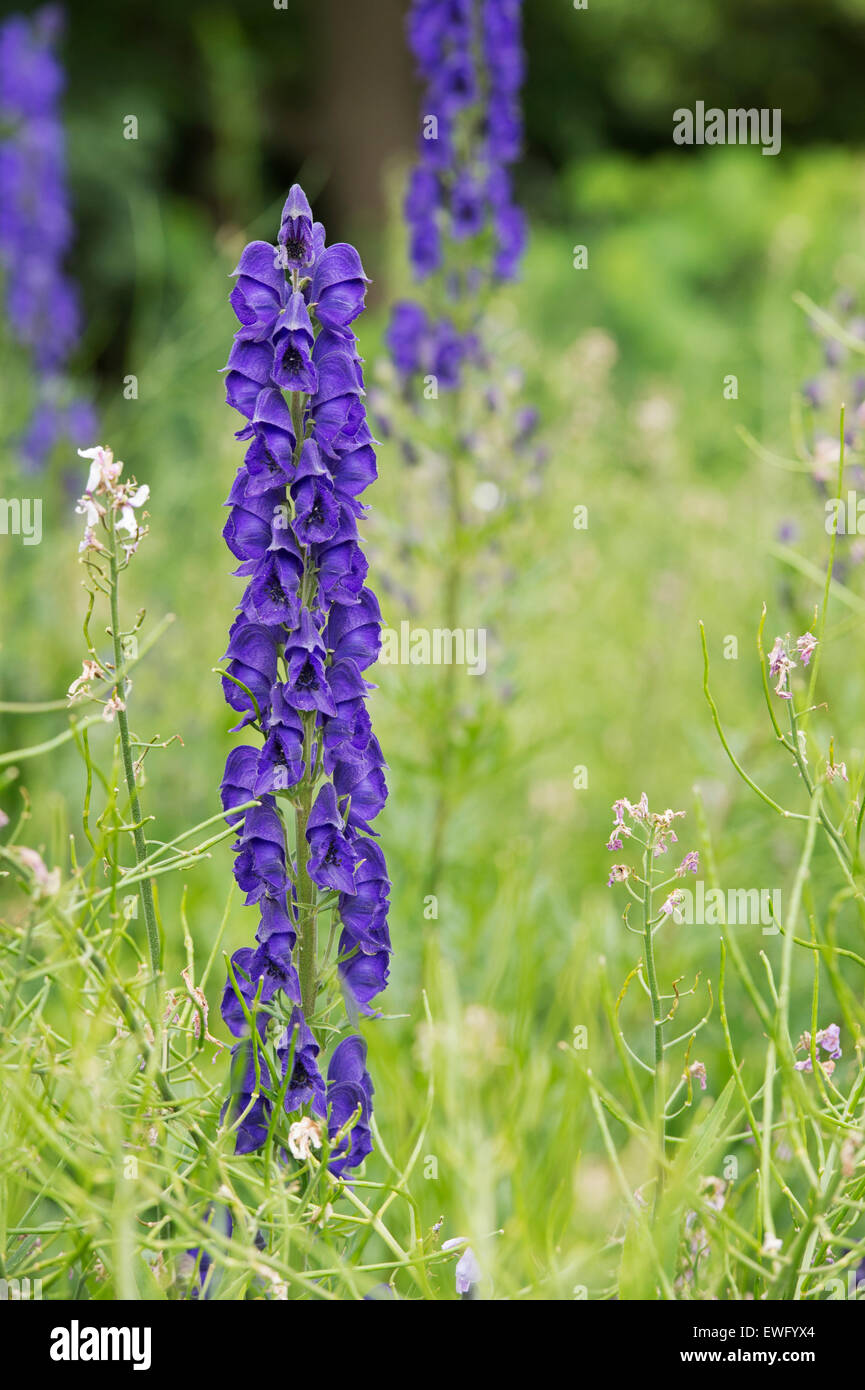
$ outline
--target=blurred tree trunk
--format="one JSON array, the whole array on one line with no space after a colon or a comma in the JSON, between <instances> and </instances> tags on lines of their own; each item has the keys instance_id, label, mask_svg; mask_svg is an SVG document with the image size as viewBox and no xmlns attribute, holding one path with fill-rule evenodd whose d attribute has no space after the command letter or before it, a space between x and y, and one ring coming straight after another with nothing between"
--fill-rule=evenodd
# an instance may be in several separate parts
<instances>
[{"instance_id":1,"label":"blurred tree trunk","mask_svg":"<svg viewBox=\"0 0 865 1390\"><path fill-rule=\"evenodd\" d=\"M327 193L330 218L349 236L366 245L379 244L386 207L386 183L389 167L410 157L414 144L417 121L411 57L405 39L406 4L401 0L322 0L316 12L320 27L318 49L323 68L323 102L326 126L321 139L329 169ZM376 297L385 289L379 276L373 290Z\"/></svg>"}]
</instances>

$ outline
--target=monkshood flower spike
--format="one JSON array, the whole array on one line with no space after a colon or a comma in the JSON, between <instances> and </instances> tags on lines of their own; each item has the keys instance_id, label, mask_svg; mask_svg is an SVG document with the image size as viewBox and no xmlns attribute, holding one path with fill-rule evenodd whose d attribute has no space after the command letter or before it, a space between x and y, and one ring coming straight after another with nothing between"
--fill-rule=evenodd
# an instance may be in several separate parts
<instances>
[{"instance_id":1,"label":"monkshood flower spike","mask_svg":"<svg viewBox=\"0 0 865 1390\"><path fill-rule=\"evenodd\" d=\"M480 351L474 329L483 291L491 285L511 280L517 275L526 239L525 216L514 199L509 169L520 153L523 132L520 93L525 68L521 34L521 0L414 0L409 14L408 39L424 86L417 163L411 174L404 203L412 271L416 281L436 280L436 311L410 300L395 305L387 339L397 370L407 377L417 373L434 375L441 389L458 387L464 364Z\"/></svg>"},{"instance_id":2,"label":"monkshood flower spike","mask_svg":"<svg viewBox=\"0 0 865 1390\"><path fill-rule=\"evenodd\" d=\"M388 929L389 879L372 824L387 798L382 754L365 703L372 686L363 675L379 656L381 617L377 600L365 583L367 568L357 527L366 509L358 497L376 477L374 442L367 424L362 369L351 324L363 310L367 279L354 247L327 243L301 188L295 184L285 204L275 244L254 241L242 251L230 300L239 323L226 368L226 398L245 420L237 435L248 447L229 496L224 537L246 585L230 630L223 677L225 699L239 718L234 730L258 733L261 743L235 746L227 758L221 794L227 820L236 827L235 877L248 905L259 914L254 946L241 947L231 959L222 1005L223 1020L235 1039L226 1121L235 1127L237 1153L261 1149L285 1111L285 1161L311 1162L327 1136L330 1170L337 1178L357 1167L371 1151L372 1088L363 1039L350 1030L324 1058L324 1042L338 1038L334 1007L341 994L350 1028L374 1011L373 1002L387 984L391 948ZM319 926L329 923L327 948L318 950ZM244 813L232 812L255 797L260 803Z\"/></svg>"},{"instance_id":3,"label":"monkshood flower spike","mask_svg":"<svg viewBox=\"0 0 865 1390\"><path fill-rule=\"evenodd\" d=\"M6 315L11 332L31 358L37 384L37 398L19 447L26 466L35 470L43 464L58 441L94 435L96 422L89 403L75 398L67 378L67 363L80 338L80 315L76 289L62 267L73 237L66 177L65 145L60 106L65 74L55 53L64 21L61 8L47 5L30 16L12 15L0 25L0 268L4 274Z\"/></svg>"}]
</instances>

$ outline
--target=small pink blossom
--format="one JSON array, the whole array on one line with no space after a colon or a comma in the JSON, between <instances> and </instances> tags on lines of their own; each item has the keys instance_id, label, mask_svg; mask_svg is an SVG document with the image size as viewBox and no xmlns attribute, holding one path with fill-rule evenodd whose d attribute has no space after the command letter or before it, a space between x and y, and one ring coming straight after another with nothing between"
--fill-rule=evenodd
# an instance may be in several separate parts
<instances>
[{"instance_id":1,"label":"small pink blossom","mask_svg":"<svg viewBox=\"0 0 865 1390\"><path fill-rule=\"evenodd\" d=\"M829 1075L833 1072L835 1061L841 1058L842 1052L840 1045L840 1025L832 1024L816 1033L816 1044L829 1054L829 1059L820 1062L822 1067ZM801 1035L796 1051L804 1050L809 1054L802 1060L795 1063L795 1069L804 1072L811 1073L813 1069L810 1053L811 1039L810 1033L806 1031Z\"/></svg>"},{"instance_id":2,"label":"small pink blossom","mask_svg":"<svg viewBox=\"0 0 865 1390\"><path fill-rule=\"evenodd\" d=\"M683 877L688 871L696 875L699 868L699 852L692 851L687 853L675 871L675 876Z\"/></svg>"}]
</instances>

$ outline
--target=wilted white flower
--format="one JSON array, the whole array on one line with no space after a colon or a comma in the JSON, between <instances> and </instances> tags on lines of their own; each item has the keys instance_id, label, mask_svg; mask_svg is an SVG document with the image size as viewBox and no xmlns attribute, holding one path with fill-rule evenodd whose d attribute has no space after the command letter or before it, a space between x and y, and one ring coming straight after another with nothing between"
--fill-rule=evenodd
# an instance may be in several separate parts
<instances>
[{"instance_id":1,"label":"wilted white flower","mask_svg":"<svg viewBox=\"0 0 865 1390\"><path fill-rule=\"evenodd\" d=\"M102 711L102 717L105 722L110 723L118 711L126 709L126 704L115 692L105 704Z\"/></svg>"},{"instance_id":2,"label":"wilted white flower","mask_svg":"<svg viewBox=\"0 0 865 1390\"><path fill-rule=\"evenodd\" d=\"M98 662L91 659L85 659L82 664L82 674L72 682L67 692L67 697L72 701L78 694L90 694L90 681L106 678Z\"/></svg>"},{"instance_id":3,"label":"wilted white flower","mask_svg":"<svg viewBox=\"0 0 865 1390\"><path fill-rule=\"evenodd\" d=\"M288 1144L289 1150L293 1157L300 1161L305 1161L309 1158L313 1148L320 1149L322 1142L320 1125L309 1116L304 1116L299 1120L293 1123L289 1130Z\"/></svg>"},{"instance_id":4,"label":"wilted white flower","mask_svg":"<svg viewBox=\"0 0 865 1390\"><path fill-rule=\"evenodd\" d=\"M702 1091L705 1091L707 1087L707 1075L705 1066L701 1061L696 1061L689 1066L688 1071L690 1077L697 1081Z\"/></svg>"},{"instance_id":5,"label":"wilted white flower","mask_svg":"<svg viewBox=\"0 0 865 1390\"><path fill-rule=\"evenodd\" d=\"M818 642L817 638L809 632L807 632L797 638L796 647L803 665L808 665Z\"/></svg>"}]
</instances>

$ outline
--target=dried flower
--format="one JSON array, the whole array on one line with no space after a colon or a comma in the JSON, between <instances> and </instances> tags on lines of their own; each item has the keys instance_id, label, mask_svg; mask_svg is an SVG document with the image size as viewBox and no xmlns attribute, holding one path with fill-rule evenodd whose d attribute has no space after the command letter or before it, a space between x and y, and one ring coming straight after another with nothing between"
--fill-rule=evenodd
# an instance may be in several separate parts
<instances>
[{"instance_id":1,"label":"dried flower","mask_svg":"<svg viewBox=\"0 0 865 1390\"><path fill-rule=\"evenodd\" d=\"M694 1061L688 1068L687 1075L698 1082L701 1090L705 1092L707 1085L707 1074L705 1065L699 1061Z\"/></svg>"},{"instance_id":2,"label":"dried flower","mask_svg":"<svg viewBox=\"0 0 865 1390\"><path fill-rule=\"evenodd\" d=\"M319 1124L309 1116L304 1116L290 1125L288 1142L290 1154L298 1160L304 1162L309 1158L313 1149L319 1150L322 1144L321 1131Z\"/></svg>"}]
</instances>

